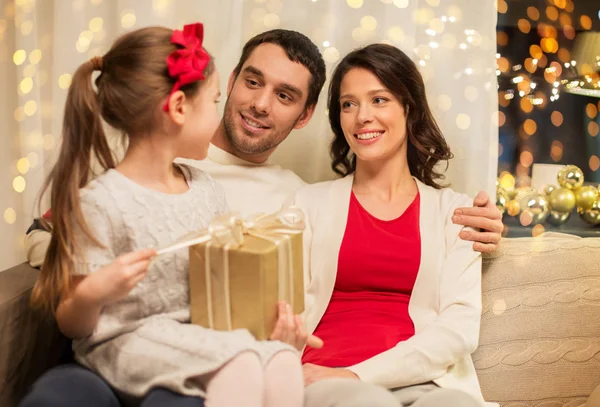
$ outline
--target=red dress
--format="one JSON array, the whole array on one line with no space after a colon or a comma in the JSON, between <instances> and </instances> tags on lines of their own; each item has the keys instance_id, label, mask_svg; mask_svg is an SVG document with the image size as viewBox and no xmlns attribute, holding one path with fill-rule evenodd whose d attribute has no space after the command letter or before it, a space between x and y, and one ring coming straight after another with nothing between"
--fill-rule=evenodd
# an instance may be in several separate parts
<instances>
[{"instance_id":1,"label":"red dress","mask_svg":"<svg viewBox=\"0 0 600 407\"><path fill-rule=\"evenodd\" d=\"M352 192L349 207L348 220L338 259L338 269L333 293L327 309L313 334L324 340L325 346L321 349L306 348L301 361L329 367L346 367L359 363L391 348L414 335L414 326L408 312L408 306L420 264L421 249L419 223L419 194L402 215L394 220L384 221L376 218L364 209Z\"/></svg>"}]
</instances>

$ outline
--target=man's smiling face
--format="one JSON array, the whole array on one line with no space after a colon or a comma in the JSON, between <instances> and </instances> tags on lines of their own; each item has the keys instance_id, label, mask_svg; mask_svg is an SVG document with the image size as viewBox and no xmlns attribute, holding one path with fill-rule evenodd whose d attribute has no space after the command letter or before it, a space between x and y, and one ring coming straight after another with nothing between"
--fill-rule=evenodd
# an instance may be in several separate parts
<instances>
[{"instance_id":1,"label":"man's smiling face","mask_svg":"<svg viewBox=\"0 0 600 407\"><path fill-rule=\"evenodd\" d=\"M235 151L242 157L264 155L266 159L272 152L289 134L293 129L304 126L310 118L314 107L307 109L306 105L311 77L310 71L302 64L291 61L281 46L269 43L265 43L256 47L244 64L238 74L232 73L229 80L228 95L224 111L224 125L227 139Z\"/></svg>"}]
</instances>

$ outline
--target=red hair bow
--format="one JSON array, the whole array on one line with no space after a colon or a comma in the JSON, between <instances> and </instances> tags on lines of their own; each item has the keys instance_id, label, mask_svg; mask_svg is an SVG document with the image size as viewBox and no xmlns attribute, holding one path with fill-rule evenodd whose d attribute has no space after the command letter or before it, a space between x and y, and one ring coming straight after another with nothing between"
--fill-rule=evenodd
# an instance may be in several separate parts
<instances>
[{"instance_id":1,"label":"red hair bow","mask_svg":"<svg viewBox=\"0 0 600 407\"><path fill-rule=\"evenodd\" d=\"M206 68L210 60L210 55L202 48L203 36L203 23L196 23L194 24L185 25L183 31L178 30L174 30L171 39L171 43L184 47L171 53L167 59L167 65L169 74L172 78L176 78L176 82L173 87L164 107L164 111L168 111L168 105L171 95L185 85L201 80L205 79L203 72Z\"/></svg>"}]
</instances>

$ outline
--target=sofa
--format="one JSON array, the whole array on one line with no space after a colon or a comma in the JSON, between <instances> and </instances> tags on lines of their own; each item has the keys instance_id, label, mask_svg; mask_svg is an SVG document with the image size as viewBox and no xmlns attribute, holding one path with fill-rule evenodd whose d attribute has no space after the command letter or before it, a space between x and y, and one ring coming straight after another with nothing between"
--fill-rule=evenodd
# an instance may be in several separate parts
<instances>
[{"instance_id":1,"label":"sofa","mask_svg":"<svg viewBox=\"0 0 600 407\"><path fill-rule=\"evenodd\" d=\"M483 306L480 339L480 344L473 357L483 392L486 400L497 402L504 407L600 407L600 401L600 370L600 238L582 238L566 234L546 233L536 238L503 238L497 251L483 257ZM59 334L54 323L33 313L28 306L28 299L38 271L25 264L0 272L0 407L14 407L34 380L45 371L65 359L68 342Z\"/></svg>"}]
</instances>

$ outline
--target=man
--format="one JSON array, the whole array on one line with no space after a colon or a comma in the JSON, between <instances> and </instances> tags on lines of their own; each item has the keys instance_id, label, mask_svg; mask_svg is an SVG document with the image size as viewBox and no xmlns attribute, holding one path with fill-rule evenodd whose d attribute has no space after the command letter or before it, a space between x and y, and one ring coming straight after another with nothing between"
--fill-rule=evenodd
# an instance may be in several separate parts
<instances>
[{"instance_id":1,"label":"man","mask_svg":"<svg viewBox=\"0 0 600 407\"><path fill-rule=\"evenodd\" d=\"M227 99L223 118L209 148L208 158L202 162L182 160L205 171L224 187L230 209L245 216L259 212L273 212L281 208L283 204L304 182L292 172L268 163L269 157L294 129L301 129L308 123L314 112L326 75L325 64L316 45L305 36L297 32L285 30L273 30L257 35L245 44L239 62L229 77ZM462 232L461 238L473 241L475 250L488 252L494 250L500 238L502 226L500 213L485 192L480 192L475 200L475 208L461 208L462 214L457 214L454 222L483 231L479 232ZM49 380L54 372L50 372L37 383L23 407L44 406L72 406L73 393L64 394L60 404L50 404L42 396L53 390L57 380ZM49 232L34 228L28 234L26 245L28 259L32 266L41 266L49 238ZM99 377L87 374L79 376L88 383L95 380L101 382ZM113 397L110 404L93 404L100 406L118 405L117 399ZM100 396L88 395L90 407L94 399L101 400ZM104 389L105 400L107 388L99 383L93 388ZM40 404L30 401L34 399L47 402ZM74 390L78 387L71 383L70 388Z\"/></svg>"}]
</instances>

